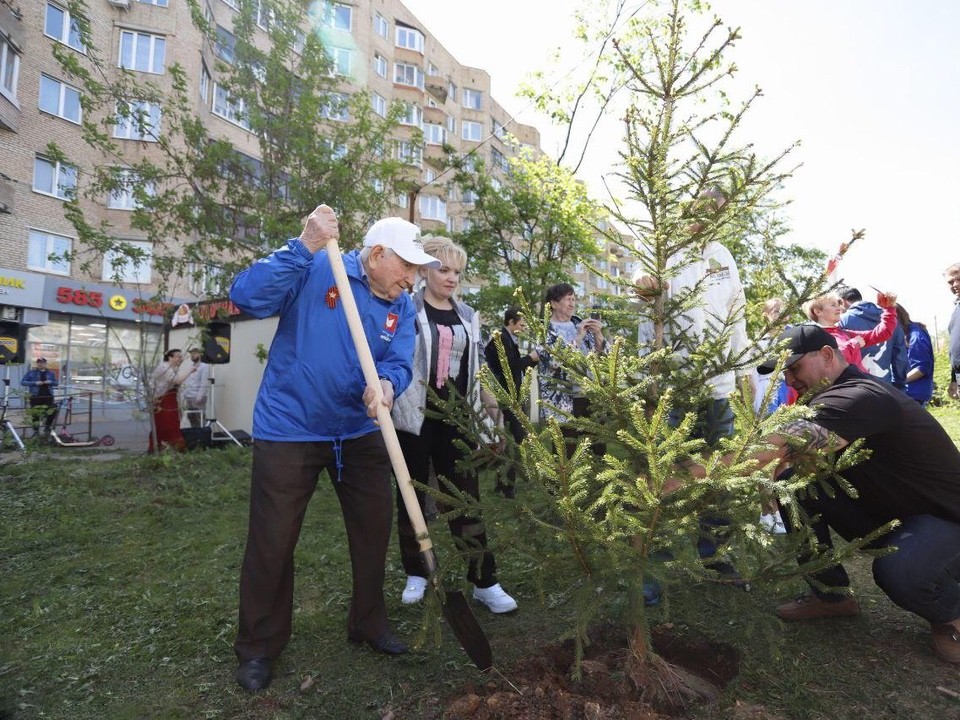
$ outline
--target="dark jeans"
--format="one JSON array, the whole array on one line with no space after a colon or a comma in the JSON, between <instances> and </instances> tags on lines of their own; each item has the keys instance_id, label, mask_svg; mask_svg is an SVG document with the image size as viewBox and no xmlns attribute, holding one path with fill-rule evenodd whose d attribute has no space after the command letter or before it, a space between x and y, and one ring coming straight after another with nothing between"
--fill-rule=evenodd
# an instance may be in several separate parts
<instances>
[{"instance_id":1,"label":"dark jeans","mask_svg":"<svg viewBox=\"0 0 960 720\"><path fill-rule=\"evenodd\" d=\"M34 432L39 432L40 426L40 421L43 420L45 429L49 431L52 427L56 417L56 409L54 399L49 396L37 396L29 398L29 403L31 410L31 419Z\"/></svg>"},{"instance_id":2,"label":"dark jeans","mask_svg":"<svg viewBox=\"0 0 960 720\"><path fill-rule=\"evenodd\" d=\"M960 618L960 524L930 515L915 515L903 518L899 526L873 543L873 548L897 547L896 551L873 560L872 570L875 582L895 604L933 623L946 623ZM821 492L817 499L804 498L799 501L809 515L820 515L820 521L811 526L822 548L833 548L829 527L846 540L863 537L885 523L867 515L856 500L839 491L832 499ZM850 579L842 565L836 565L810 576L826 588L847 588ZM811 583L812 591L824 600L838 600L842 595L821 590Z\"/></svg>"},{"instance_id":3,"label":"dark jeans","mask_svg":"<svg viewBox=\"0 0 960 720\"><path fill-rule=\"evenodd\" d=\"M257 657L277 658L290 638L293 607L294 573L294 553L307 507L321 471L327 470L340 503L347 534L352 570L352 598L347 621L348 636L374 641L389 629L383 590L386 554L392 526L393 504L389 458L380 432L341 442L338 454L334 442L294 442L254 441L248 536L240 579L239 627L234 649L240 662Z\"/></svg>"},{"instance_id":4,"label":"dark jeans","mask_svg":"<svg viewBox=\"0 0 960 720\"><path fill-rule=\"evenodd\" d=\"M697 408L696 417L691 434L692 439L702 439L711 447L715 446L721 438L733 436L735 417L728 399L712 399ZM718 547L724 540L724 527L729 525L729 519L718 517L702 517L700 521L701 530L697 545L700 558L709 558L715 555ZM676 428L683 419L683 413L677 410L671 410L667 420L670 427Z\"/></svg>"},{"instance_id":5,"label":"dark jeans","mask_svg":"<svg viewBox=\"0 0 960 720\"><path fill-rule=\"evenodd\" d=\"M566 440L567 456L572 456L577 444L581 438L586 436L586 434L565 424L561 428L561 432ZM588 418L592 416L592 409L587 398L583 397L572 397L572 413L573 417L583 417ZM598 456L603 456L606 452L606 445L602 442L593 442L591 445L591 451Z\"/></svg>"},{"instance_id":6,"label":"dark jeans","mask_svg":"<svg viewBox=\"0 0 960 720\"><path fill-rule=\"evenodd\" d=\"M519 418L511 410L503 409L504 425L509 432L518 447L526 436L526 432ZM506 473L506 477L497 479L496 489L512 498L516 481L516 468L515 464L511 463Z\"/></svg>"},{"instance_id":7,"label":"dark jeans","mask_svg":"<svg viewBox=\"0 0 960 720\"><path fill-rule=\"evenodd\" d=\"M459 490L475 499L479 499L479 481L476 475L459 472L455 466L461 455L460 450L453 444L457 440L465 440L454 427L438 419L426 418L418 435L399 430L398 437L412 480L428 485L431 460L441 490L446 490L439 479L442 475ZM487 538L482 518L461 515L448 521L448 525L459 551L468 557L467 579L478 587L485 588L496 584L496 563L493 554L487 550ZM402 564L407 575L427 577L427 572L423 565L416 536L403 501L397 488L397 530ZM415 488L421 511L424 505L425 493Z\"/></svg>"}]
</instances>

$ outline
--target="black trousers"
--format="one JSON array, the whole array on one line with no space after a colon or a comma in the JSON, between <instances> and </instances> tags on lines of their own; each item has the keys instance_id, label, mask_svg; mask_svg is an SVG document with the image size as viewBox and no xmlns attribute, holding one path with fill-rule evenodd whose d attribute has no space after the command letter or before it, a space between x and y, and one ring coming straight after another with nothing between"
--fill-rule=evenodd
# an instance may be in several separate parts
<instances>
[{"instance_id":1,"label":"black trousers","mask_svg":"<svg viewBox=\"0 0 960 720\"><path fill-rule=\"evenodd\" d=\"M42 419L45 427L48 431L52 428L56 415L55 403L53 397L49 396L35 396L28 399L31 410L31 418L34 431L38 431Z\"/></svg>"},{"instance_id":2,"label":"black trousers","mask_svg":"<svg viewBox=\"0 0 960 720\"><path fill-rule=\"evenodd\" d=\"M347 634L357 639L375 640L389 629L383 590L386 554L391 532L393 509L390 464L382 435L378 432L343 442L338 449L333 442L279 442L258 440L254 442L248 535L240 578L239 627L234 649L240 662L257 657L277 658L285 647L291 635L294 581L294 553L307 507L322 469L328 471L341 506L349 546L353 578L351 603L347 621Z\"/></svg>"},{"instance_id":3,"label":"black trousers","mask_svg":"<svg viewBox=\"0 0 960 720\"><path fill-rule=\"evenodd\" d=\"M443 476L459 490L479 500L479 481L476 475L459 472L455 467L461 452L453 445L456 439L464 440L456 428L437 419L426 418L419 435L398 431L398 437L412 479L423 484L428 484L431 460L437 477ZM497 583L495 557L487 549L487 538L482 518L459 516L447 522L459 550L468 556L467 580L484 589ZM402 564L407 575L428 577L419 553L419 545L407 511L397 489L398 518L397 527ZM423 510L425 494L417 488L417 500ZM441 481L440 490L444 489Z\"/></svg>"}]
</instances>

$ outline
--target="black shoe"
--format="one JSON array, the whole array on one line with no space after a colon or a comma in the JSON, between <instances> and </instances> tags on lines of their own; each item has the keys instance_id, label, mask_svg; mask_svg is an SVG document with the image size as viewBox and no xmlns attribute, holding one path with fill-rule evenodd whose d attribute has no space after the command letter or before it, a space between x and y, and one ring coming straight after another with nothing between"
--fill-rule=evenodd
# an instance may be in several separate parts
<instances>
[{"instance_id":1,"label":"black shoe","mask_svg":"<svg viewBox=\"0 0 960 720\"><path fill-rule=\"evenodd\" d=\"M498 482L494 489L496 493L507 499L515 499L515 485L509 485Z\"/></svg>"},{"instance_id":2,"label":"black shoe","mask_svg":"<svg viewBox=\"0 0 960 720\"><path fill-rule=\"evenodd\" d=\"M348 640L352 643L358 644L365 643L374 650L381 653L392 656L406 654L409 649L407 645L400 640L391 632L387 631L375 640L367 640L357 635L348 635Z\"/></svg>"},{"instance_id":3,"label":"black shoe","mask_svg":"<svg viewBox=\"0 0 960 720\"><path fill-rule=\"evenodd\" d=\"M271 662L269 658L263 657L259 657L242 662L238 668L235 677L238 684L244 689L250 692L256 692L266 688L269 684L271 679Z\"/></svg>"}]
</instances>

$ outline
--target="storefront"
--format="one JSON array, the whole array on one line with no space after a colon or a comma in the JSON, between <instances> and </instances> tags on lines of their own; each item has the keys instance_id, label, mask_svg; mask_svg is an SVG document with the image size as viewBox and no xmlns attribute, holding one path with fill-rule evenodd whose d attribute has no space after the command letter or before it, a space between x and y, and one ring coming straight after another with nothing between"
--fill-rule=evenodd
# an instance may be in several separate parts
<instances>
[{"instance_id":1,"label":"storefront","mask_svg":"<svg viewBox=\"0 0 960 720\"><path fill-rule=\"evenodd\" d=\"M0 268L0 319L19 322L26 327L24 364L7 366L12 389L19 388L19 380L39 356L47 359L49 368L57 373L61 388L94 393L94 398L108 402L130 402L135 395L138 384L137 368L145 362L148 368L159 362L163 340L163 305L145 299L136 291L53 276Z\"/></svg>"}]
</instances>

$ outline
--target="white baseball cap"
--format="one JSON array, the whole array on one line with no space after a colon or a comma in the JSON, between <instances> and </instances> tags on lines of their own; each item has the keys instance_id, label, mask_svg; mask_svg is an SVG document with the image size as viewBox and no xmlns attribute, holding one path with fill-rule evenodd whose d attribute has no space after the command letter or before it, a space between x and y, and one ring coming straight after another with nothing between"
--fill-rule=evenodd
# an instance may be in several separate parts
<instances>
[{"instance_id":1,"label":"white baseball cap","mask_svg":"<svg viewBox=\"0 0 960 720\"><path fill-rule=\"evenodd\" d=\"M377 221L366 233L363 244L366 248L378 245L391 249L404 260L414 265L438 268L442 265L440 260L424 252L422 244L419 239L421 228L411 223L396 217L389 217Z\"/></svg>"}]
</instances>

